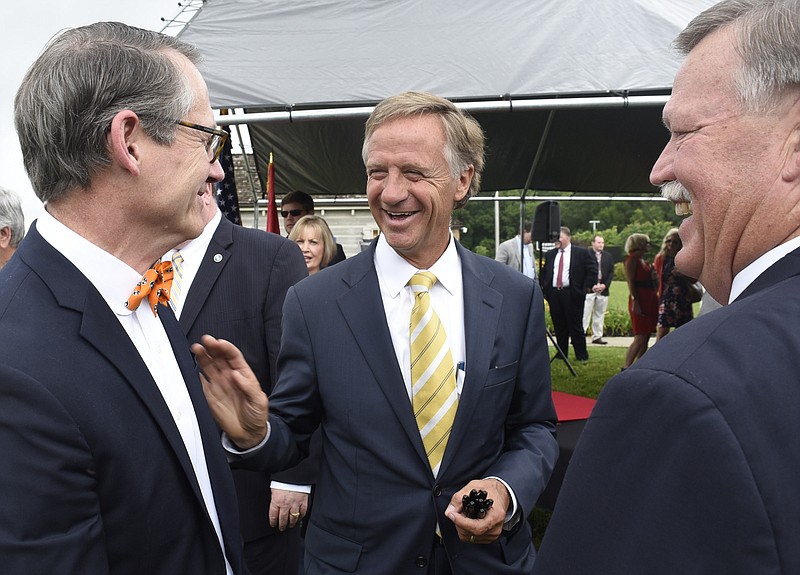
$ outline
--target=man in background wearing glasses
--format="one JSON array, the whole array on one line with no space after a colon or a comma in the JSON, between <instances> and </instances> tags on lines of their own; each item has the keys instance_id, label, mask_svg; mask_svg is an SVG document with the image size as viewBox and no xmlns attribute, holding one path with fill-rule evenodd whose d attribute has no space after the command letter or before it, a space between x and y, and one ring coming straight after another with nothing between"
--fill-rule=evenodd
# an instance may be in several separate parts
<instances>
[{"instance_id":1,"label":"man in background wearing glasses","mask_svg":"<svg viewBox=\"0 0 800 575\"><path fill-rule=\"evenodd\" d=\"M284 227L287 237L298 220L307 215L313 215L315 212L313 198L308 194L299 190L286 193L281 202L281 215L284 221ZM345 260L346 258L343 248L338 242L336 245L336 254L327 265L329 266Z\"/></svg>"},{"instance_id":2,"label":"man in background wearing glasses","mask_svg":"<svg viewBox=\"0 0 800 575\"><path fill-rule=\"evenodd\" d=\"M199 235L203 229L202 205L207 186L224 179L218 158L227 134L216 129L206 86L196 67L198 51L176 39L117 23L99 23L63 32L48 45L26 75L15 99L15 121L31 186L47 208L22 241L15 256L0 272L0 397L0 451L4 460L0 475L0 564L4 573L241 574L244 570L236 501L231 475L183 334L167 303L173 271L168 264L154 265L172 247Z\"/></svg>"}]
</instances>

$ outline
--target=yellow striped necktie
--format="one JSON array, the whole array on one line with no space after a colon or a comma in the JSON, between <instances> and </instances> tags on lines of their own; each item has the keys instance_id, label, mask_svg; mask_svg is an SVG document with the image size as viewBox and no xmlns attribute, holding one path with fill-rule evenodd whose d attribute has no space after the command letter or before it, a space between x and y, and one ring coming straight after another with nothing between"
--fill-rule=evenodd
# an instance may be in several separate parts
<instances>
[{"instance_id":1,"label":"yellow striped necktie","mask_svg":"<svg viewBox=\"0 0 800 575\"><path fill-rule=\"evenodd\" d=\"M180 251L176 250L172 256L173 268L173 279L170 291L170 305L175 313L177 314L177 307L180 299L182 288L182 266L184 261Z\"/></svg>"},{"instance_id":2,"label":"yellow striped necktie","mask_svg":"<svg viewBox=\"0 0 800 575\"><path fill-rule=\"evenodd\" d=\"M410 346L412 397L412 405L417 423L434 477L438 473L456 413L458 402L456 386L455 366L442 322L431 306L429 289L438 281L432 272L417 272L408 283L414 293L414 301L410 322Z\"/></svg>"}]
</instances>

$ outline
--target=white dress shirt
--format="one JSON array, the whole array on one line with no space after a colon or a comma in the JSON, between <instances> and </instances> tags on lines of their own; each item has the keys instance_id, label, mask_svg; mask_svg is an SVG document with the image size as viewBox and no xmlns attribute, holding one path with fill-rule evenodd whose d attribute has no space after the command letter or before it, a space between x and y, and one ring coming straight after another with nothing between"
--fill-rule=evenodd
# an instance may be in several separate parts
<instances>
[{"instance_id":1,"label":"white dress shirt","mask_svg":"<svg viewBox=\"0 0 800 575\"><path fill-rule=\"evenodd\" d=\"M460 398L464 382L466 358L463 283L461 262L452 235L444 254L427 270L419 270L404 259L389 245L384 236L380 235L376 247L374 261L387 322L398 363L400 367L410 402L412 397L409 325L414 297L412 288L406 285L413 275L419 271L431 271L438 279L430 291L431 304L442 322L456 367L457 381L457 392ZM503 483L509 492L511 503L504 528L509 529L516 524L517 501L514 492L502 478L492 477Z\"/></svg>"},{"instance_id":2,"label":"white dress shirt","mask_svg":"<svg viewBox=\"0 0 800 575\"><path fill-rule=\"evenodd\" d=\"M181 268L181 295L175 305L175 315L179 319L192 283L198 271L211 240L219 225L222 215L219 209L212 219L208 222L199 236L177 249L172 249L163 256L162 261L171 260L176 251L180 251L183 262Z\"/></svg>"},{"instance_id":3,"label":"white dress shirt","mask_svg":"<svg viewBox=\"0 0 800 575\"><path fill-rule=\"evenodd\" d=\"M571 258L571 243L562 249L559 247L554 260L554 265L552 281L552 287L557 287L557 278L559 266L559 260L564 257L564 263L562 273L562 288L566 288L570 286L569 269Z\"/></svg>"},{"instance_id":4,"label":"white dress shirt","mask_svg":"<svg viewBox=\"0 0 800 575\"><path fill-rule=\"evenodd\" d=\"M800 247L800 236L786 242L768 251L739 272L734 278L732 285L728 303L732 303L739 295L744 292L755 279L775 263L789 253Z\"/></svg>"},{"instance_id":5,"label":"white dress shirt","mask_svg":"<svg viewBox=\"0 0 800 575\"><path fill-rule=\"evenodd\" d=\"M135 312L127 309L125 303L142 276L134 269L57 221L45 210L37 221L37 230L44 239L72 263L95 287L114 313L149 370L171 414L189 456L210 518L214 527L224 556L225 550L196 414L170 342L159 317L154 316L146 299ZM232 568L225 556L226 572L232 575Z\"/></svg>"},{"instance_id":6,"label":"white dress shirt","mask_svg":"<svg viewBox=\"0 0 800 575\"><path fill-rule=\"evenodd\" d=\"M375 263L382 299L395 353L403 376L409 398L412 398L411 383L409 322L414 301L413 291L406 284L418 270L395 252L381 235L376 246ZM430 290L431 304L442 322L456 367L465 362L465 343L463 285L461 265L454 242L450 242L444 253L428 271L432 272L438 280ZM464 369L456 369L457 377L457 391L460 396L463 383Z\"/></svg>"}]
</instances>

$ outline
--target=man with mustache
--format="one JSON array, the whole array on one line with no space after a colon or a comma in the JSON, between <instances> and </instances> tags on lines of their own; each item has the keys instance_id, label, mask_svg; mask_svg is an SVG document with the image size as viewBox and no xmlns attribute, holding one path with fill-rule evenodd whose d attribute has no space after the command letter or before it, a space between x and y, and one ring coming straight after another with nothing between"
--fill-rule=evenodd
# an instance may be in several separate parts
<instances>
[{"instance_id":1,"label":"man with mustache","mask_svg":"<svg viewBox=\"0 0 800 575\"><path fill-rule=\"evenodd\" d=\"M796 0L724 0L695 18L675 41L686 58L675 79L672 96L662 115L671 137L652 171L651 179L686 217L679 230L683 245L675 264L683 274L699 278L714 298L728 306L695 320L650 350L641 360L606 384L572 459L534 571L538 573L696 573L755 574L800 572L800 496L797 489L800 461L800 370L796 367L800 338L794 319L800 316L800 43L800 3Z\"/></svg>"}]
</instances>

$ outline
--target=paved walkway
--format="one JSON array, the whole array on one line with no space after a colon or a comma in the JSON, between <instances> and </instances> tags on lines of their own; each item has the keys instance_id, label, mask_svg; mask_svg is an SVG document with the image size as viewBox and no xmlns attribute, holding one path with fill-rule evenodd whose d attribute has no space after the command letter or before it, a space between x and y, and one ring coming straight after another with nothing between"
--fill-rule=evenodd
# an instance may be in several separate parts
<instances>
[{"instance_id":1,"label":"paved walkway","mask_svg":"<svg viewBox=\"0 0 800 575\"><path fill-rule=\"evenodd\" d=\"M603 340L606 341L608 346L623 347L629 347L633 341L633 337L604 337ZM591 338L587 336L587 348L591 349L592 348L603 347L603 346L591 343ZM650 341L651 346L655 341L655 337L653 336Z\"/></svg>"},{"instance_id":2,"label":"paved walkway","mask_svg":"<svg viewBox=\"0 0 800 575\"><path fill-rule=\"evenodd\" d=\"M629 347L633 341L633 337L626 336L624 337L604 337L603 340L607 342L606 346L591 343L591 337L587 336L586 341L588 350L599 348L612 346L613 347ZM649 346L652 346L655 342L655 335L650 337ZM548 339L548 345L553 345Z\"/></svg>"}]
</instances>

